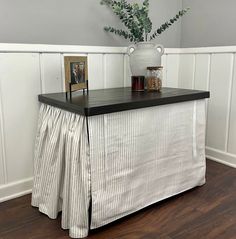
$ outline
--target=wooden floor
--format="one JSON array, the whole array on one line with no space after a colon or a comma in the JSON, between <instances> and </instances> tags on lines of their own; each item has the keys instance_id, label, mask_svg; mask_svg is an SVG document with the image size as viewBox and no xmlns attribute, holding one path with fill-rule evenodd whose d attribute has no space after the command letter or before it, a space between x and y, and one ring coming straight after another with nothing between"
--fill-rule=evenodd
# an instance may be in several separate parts
<instances>
[{"instance_id":1,"label":"wooden floor","mask_svg":"<svg viewBox=\"0 0 236 239\"><path fill-rule=\"evenodd\" d=\"M91 231L89 238L104 239L206 239L236 239L236 169L231 168L208 160L207 165L207 184L151 206L125 218L100 229ZM3 239L52 239L64 239L68 238L68 231L63 231L60 227L60 217L56 220L52 220L37 211L38 210L30 206L30 195L0 204L0 238Z\"/></svg>"}]
</instances>

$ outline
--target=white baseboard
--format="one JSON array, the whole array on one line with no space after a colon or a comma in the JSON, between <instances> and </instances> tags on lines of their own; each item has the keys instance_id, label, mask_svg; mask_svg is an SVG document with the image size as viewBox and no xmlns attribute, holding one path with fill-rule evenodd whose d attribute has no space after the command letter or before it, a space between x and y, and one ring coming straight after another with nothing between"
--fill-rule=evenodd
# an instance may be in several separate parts
<instances>
[{"instance_id":1,"label":"white baseboard","mask_svg":"<svg viewBox=\"0 0 236 239\"><path fill-rule=\"evenodd\" d=\"M11 183L3 185L0 185L0 203L6 201L22 196L29 194L32 192L33 178L29 178L27 179L26 179Z\"/></svg>"},{"instance_id":2,"label":"white baseboard","mask_svg":"<svg viewBox=\"0 0 236 239\"><path fill-rule=\"evenodd\" d=\"M6 201L22 196L29 194L32 192L33 178L30 178L26 179L11 183L0 186L0 203ZM218 150L208 147L206 147L206 157L211 160L224 164L231 167L236 168L236 155L227 153L222 151Z\"/></svg>"},{"instance_id":3,"label":"white baseboard","mask_svg":"<svg viewBox=\"0 0 236 239\"><path fill-rule=\"evenodd\" d=\"M207 147L206 148L206 157L211 160L224 164L231 167L236 168L236 155L232 154L222 151L213 148Z\"/></svg>"}]
</instances>

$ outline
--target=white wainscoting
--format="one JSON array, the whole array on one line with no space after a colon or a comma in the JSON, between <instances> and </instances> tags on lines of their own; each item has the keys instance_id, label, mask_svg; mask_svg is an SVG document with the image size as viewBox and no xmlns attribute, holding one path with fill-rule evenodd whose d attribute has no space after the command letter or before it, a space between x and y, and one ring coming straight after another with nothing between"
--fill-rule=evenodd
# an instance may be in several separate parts
<instances>
[{"instance_id":1,"label":"white wainscoting","mask_svg":"<svg viewBox=\"0 0 236 239\"><path fill-rule=\"evenodd\" d=\"M126 53L126 48L122 47L69 46L47 45L1 44L0 45L0 202L29 193L32 187L33 165L33 152L39 105L37 95L41 93L50 93L64 90L64 55L84 55L88 57L89 73L89 89L95 89L130 86L130 78L129 59ZM236 166L236 75L234 70L236 66L235 57L236 47L219 47L215 48L173 49L167 49L161 61L164 67L163 86L203 89L210 89L212 95L208 107L207 138L207 154L209 158L234 166Z\"/></svg>"},{"instance_id":2,"label":"white wainscoting","mask_svg":"<svg viewBox=\"0 0 236 239\"><path fill-rule=\"evenodd\" d=\"M120 47L68 46L44 45L4 44L0 44L0 202L29 193L32 187L33 167L34 141L37 123L39 104L37 100L37 95L41 93L46 93L59 92L64 90L64 55L80 55L88 57L89 73L89 85L90 89L110 88L117 87L130 86L130 78L129 59L126 53L126 48ZM175 75L175 83L178 80L177 67L173 64L174 73L170 74L171 78ZM171 48L170 52L176 50Z\"/></svg>"},{"instance_id":3,"label":"white wainscoting","mask_svg":"<svg viewBox=\"0 0 236 239\"><path fill-rule=\"evenodd\" d=\"M179 87L193 89L210 90L211 96L207 108L207 124L206 153L208 158L228 165L236 168L236 60L235 62L236 47L211 47L209 48L205 48L181 49L181 53L179 55Z\"/></svg>"}]
</instances>

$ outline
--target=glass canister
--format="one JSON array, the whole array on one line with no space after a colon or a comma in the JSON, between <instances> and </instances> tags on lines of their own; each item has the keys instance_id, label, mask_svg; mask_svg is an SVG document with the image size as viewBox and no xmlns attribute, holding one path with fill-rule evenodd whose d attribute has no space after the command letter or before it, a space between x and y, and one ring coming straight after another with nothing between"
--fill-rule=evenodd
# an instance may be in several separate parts
<instances>
[{"instance_id":1,"label":"glass canister","mask_svg":"<svg viewBox=\"0 0 236 239\"><path fill-rule=\"evenodd\" d=\"M162 66L159 66L155 67L147 67L147 76L146 80L147 88L148 91L159 91L160 93L162 86L162 72L163 68Z\"/></svg>"}]
</instances>

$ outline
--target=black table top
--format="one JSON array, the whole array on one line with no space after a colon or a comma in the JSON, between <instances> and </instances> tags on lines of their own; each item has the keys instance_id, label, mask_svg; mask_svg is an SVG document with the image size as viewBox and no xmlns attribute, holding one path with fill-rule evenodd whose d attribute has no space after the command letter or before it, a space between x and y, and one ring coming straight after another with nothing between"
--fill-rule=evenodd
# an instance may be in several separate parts
<instances>
[{"instance_id":1,"label":"black table top","mask_svg":"<svg viewBox=\"0 0 236 239\"><path fill-rule=\"evenodd\" d=\"M209 92L205 91L171 88L163 88L161 93L155 92L132 92L130 88L112 88L114 89L91 90L87 93L83 94L82 92L74 92L72 95L72 99L66 97L66 93L62 92L63 93L43 94L38 97L40 102L75 113L87 116L91 116L95 115L104 114L122 111L135 109L155 106L189 101L202 99L209 98L210 94Z\"/></svg>"}]
</instances>

